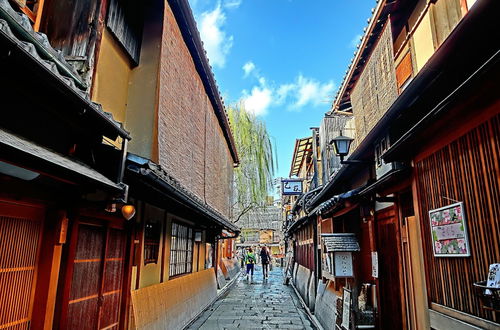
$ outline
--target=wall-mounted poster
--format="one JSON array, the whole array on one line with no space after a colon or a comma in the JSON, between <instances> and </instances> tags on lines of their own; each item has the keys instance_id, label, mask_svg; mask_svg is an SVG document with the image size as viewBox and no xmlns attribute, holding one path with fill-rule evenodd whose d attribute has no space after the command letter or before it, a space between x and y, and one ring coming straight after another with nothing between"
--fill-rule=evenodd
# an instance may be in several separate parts
<instances>
[{"instance_id":1,"label":"wall-mounted poster","mask_svg":"<svg viewBox=\"0 0 500 330\"><path fill-rule=\"evenodd\" d=\"M437 209L429 211L430 224L432 239L434 256L439 257L457 257L470 256L470 247L467 232L466 220L463 203L460 202Z\"/></svg>"}]
</instances>

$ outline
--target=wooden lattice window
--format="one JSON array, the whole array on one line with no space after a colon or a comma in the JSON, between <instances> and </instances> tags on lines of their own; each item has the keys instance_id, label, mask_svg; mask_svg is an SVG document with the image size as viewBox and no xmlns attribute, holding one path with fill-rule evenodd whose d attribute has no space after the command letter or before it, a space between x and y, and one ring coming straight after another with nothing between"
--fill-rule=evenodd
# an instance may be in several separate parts
<instances>
[{"instance_id":1,"label":"wooden lattice window","mask_svg":"<svg viewBox=\"0 0 500 330\"><path fill-rule=\"evenodd\" d=\"M172 227L171 246L169 275L174 276L192 272L193 254L193 243L194 245L193 229L185 225L173 222Z\"/></svg>"},{"instance_id":2,"label":"wooden lattice window","mask_svg":"<svg viewBox=\"0 0 500 330\"><path fill-rule=\"evenodd\" d=\"M31 319L31 313L33 306L34 291L42 228L44 210L40 208L13 204L0 201L0 329L28 329Z\"/></svg>"},{"instance_id":3,"label":"wooden lattice window","mask_svg":"<svg viewBox=\"0 0 500 330\"><path fill-rule=\"evenodd\" d=\"M143 6L142 1L132 0L111 0L109 4L107 23L107 27L122 46L126 52L131 58L135 65L138 65L142 38L143 20Z\"/></svg>"},{"instance_id":4,"label":"wooden lattice window","mask_svg":"<svg viewBox=\"0 0 500 330\"><path fill-rule=\"evenodd\" d=\"M145 239L144 244L144 264L154 263L158 262L159 251L161 232L160 224L151 220L146 222L145 226L144 239Z\"/></svg>"}]
</instances>

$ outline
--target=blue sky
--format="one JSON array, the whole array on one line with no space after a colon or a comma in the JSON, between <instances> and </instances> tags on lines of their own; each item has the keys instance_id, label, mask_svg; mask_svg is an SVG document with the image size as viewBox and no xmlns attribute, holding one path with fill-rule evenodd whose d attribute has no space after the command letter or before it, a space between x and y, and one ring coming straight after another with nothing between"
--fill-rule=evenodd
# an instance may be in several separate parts
<instances>
[{"instance_id":1,"label":"blue sky","mask_svg":"<svg viewBox=\"0 0 500 330\"><path fill-rule=\"evenodd\" d=\"M311 135L310 127L318 127L322 117L330 108L333 98L351 59L373 8L376 4L374 0L190 0L201 36L221 92L227 105L242 101L247 109L266 122L268 129L277 148L278 167L277 176L288 177L295 139Z\"/></svg>"}]
</instances>

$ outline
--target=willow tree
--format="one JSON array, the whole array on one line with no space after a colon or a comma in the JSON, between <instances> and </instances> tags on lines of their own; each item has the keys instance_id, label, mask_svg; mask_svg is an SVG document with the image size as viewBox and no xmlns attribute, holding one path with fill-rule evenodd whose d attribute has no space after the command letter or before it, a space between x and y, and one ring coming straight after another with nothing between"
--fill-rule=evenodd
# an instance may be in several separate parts
<instances>
[{"instance_id":1,"label":"willow tree","mask_svg":"<svg viewBox=\"0 0 500 330\"><path fill-rule=\"evenodd\" d=\"M228 110L228 115L232 130L240 161L239 165L234 171L235 201L233 207L233 221L238 223L241 217L253 209L264 206L272 188L272 181L276 164L273 151L273 147L265 123L254 115L246 111L242 103L240 103L235 106L230 106Z\"/></svg>"}]
</instances>

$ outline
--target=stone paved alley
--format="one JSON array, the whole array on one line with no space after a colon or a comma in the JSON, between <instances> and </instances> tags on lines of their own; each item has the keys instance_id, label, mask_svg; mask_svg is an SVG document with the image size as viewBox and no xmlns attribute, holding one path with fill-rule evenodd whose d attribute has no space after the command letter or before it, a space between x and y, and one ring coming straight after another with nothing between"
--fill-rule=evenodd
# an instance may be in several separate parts
<instances>
[{"instance_id":1,"label":"stone paved alley","mask_svg":"<svg viewBox=\"0 0 500 330\"><path fill-rule=\"evenodd\" d=\"M275 267L271 272L268 280L263 279L261 267L257 266L253 280L248 281L245 276L240 276L236 283L194 322L188 329L287 329L315 329L297 297L292 287L284 285L281 268Z\"/></svg>"}]
</instances>

